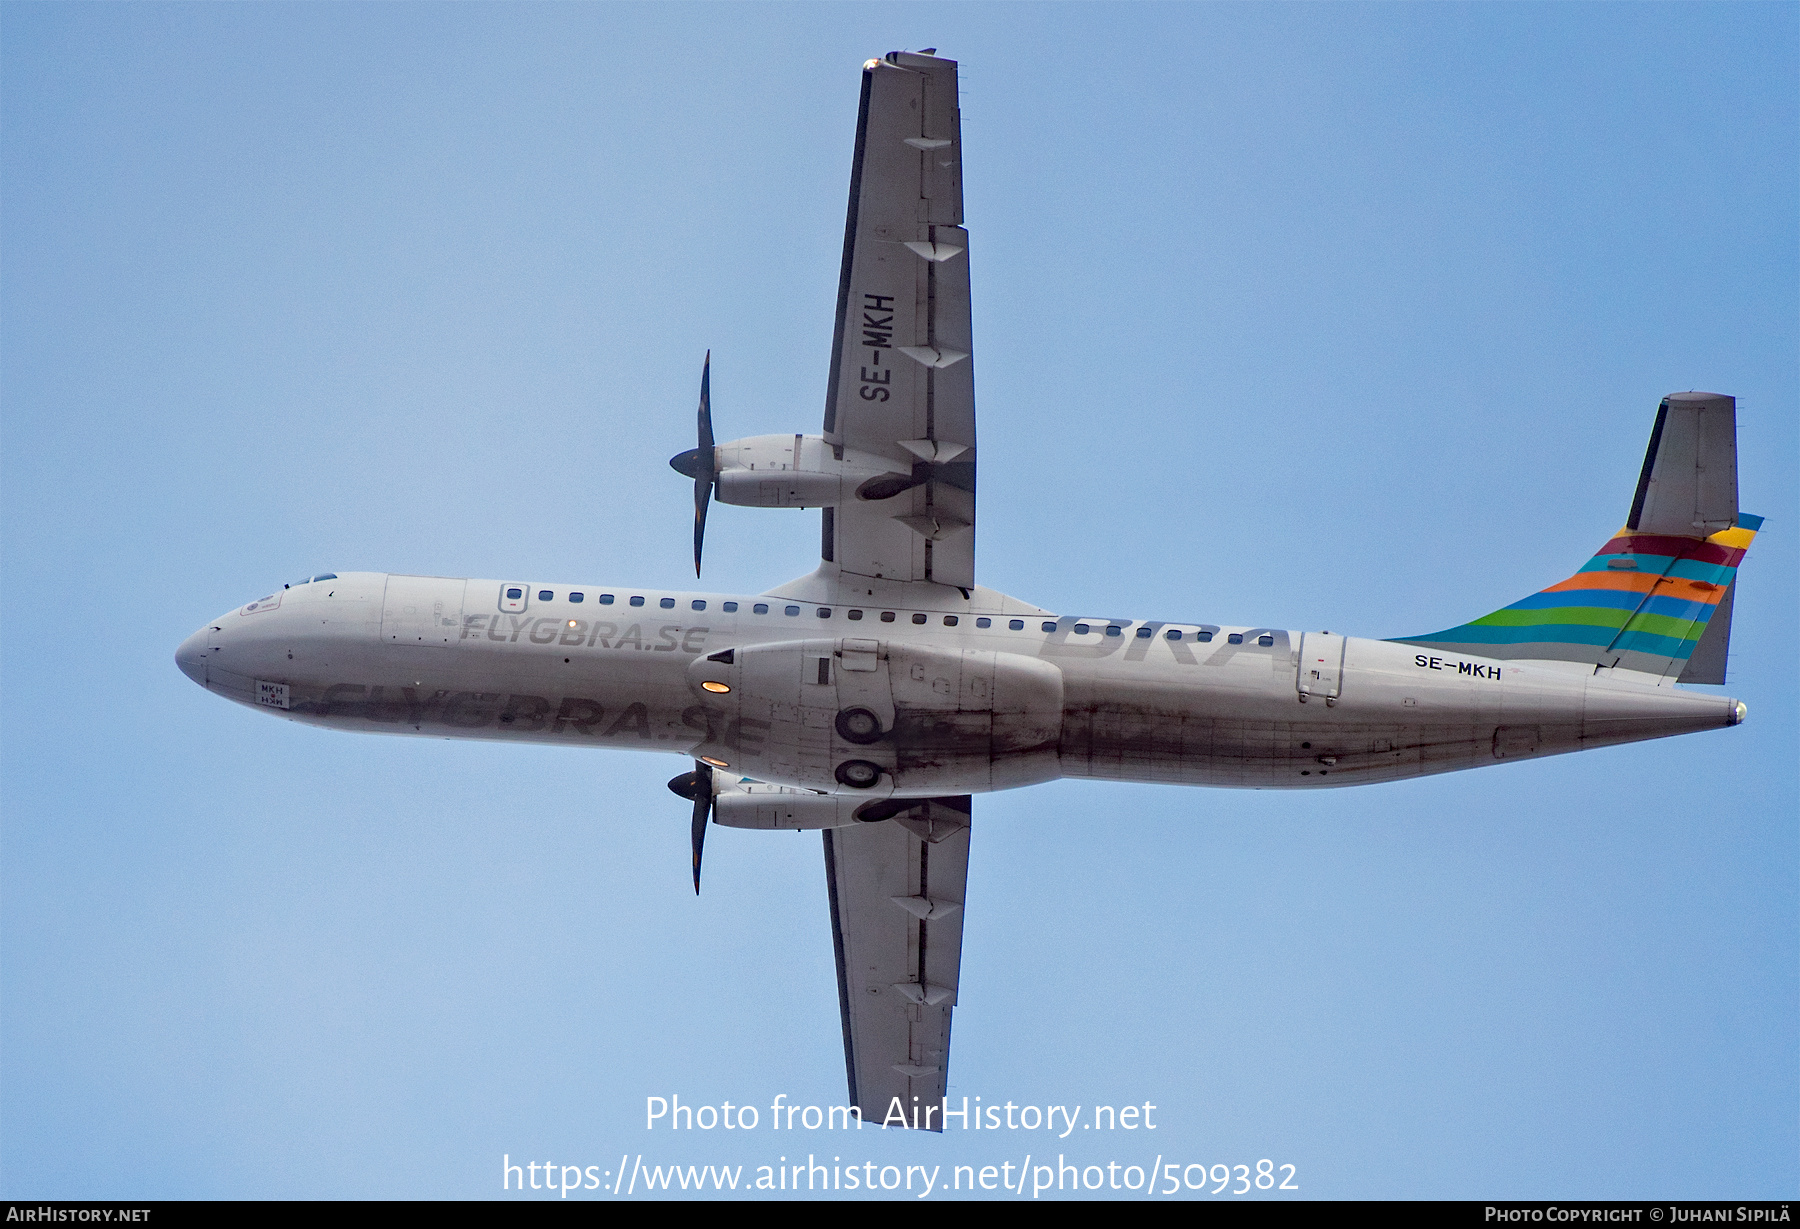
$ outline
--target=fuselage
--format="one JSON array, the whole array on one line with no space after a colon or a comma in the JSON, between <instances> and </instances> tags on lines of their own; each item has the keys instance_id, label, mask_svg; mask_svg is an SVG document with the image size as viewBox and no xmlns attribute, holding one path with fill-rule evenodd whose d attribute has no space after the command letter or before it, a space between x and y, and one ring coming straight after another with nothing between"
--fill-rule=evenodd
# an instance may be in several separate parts
<instances>
[{"instance_id":1,"label":"fuselage","mask_svg":"<svg viewBox=\"0 0 1800 1229\"><path fill-rule=\"evenodd\" d=\"M1428 653L1398 642L1205 623L1058 616L981 588L930 610L829 605L778 597L344 572L289 587L211 621L181 645L176 661L191 679L223 697L294 720L352 731L657 751L708 761L762 781L829 793L925 796L991 790L1063 777L1259 788L1314 788L1384 781L1737 724L1743 707L1729 698L1599 676L1588 668ZM852 738L830 724L850 708L872 711L880 738ZM882 772L878 785L843 778L846 756L860 756Z\"/></svg>"}]
</instances>

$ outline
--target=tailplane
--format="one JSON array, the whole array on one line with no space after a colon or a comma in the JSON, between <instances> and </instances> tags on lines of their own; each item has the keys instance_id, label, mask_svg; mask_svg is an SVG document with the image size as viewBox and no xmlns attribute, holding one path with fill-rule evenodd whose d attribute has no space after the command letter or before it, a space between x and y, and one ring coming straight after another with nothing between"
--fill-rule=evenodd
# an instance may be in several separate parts
<instances>
[{"instance_id":1,"label":"tailplane","mask_svg":"<svg viewBox=\"0 0 1800 1229\"><path fill-rule=\"evenodd\" d=\"M1399 642L1490 658L1572 662L1653 677L1656 682L1723 683L1728 652L1733 588L1738 566L1763 520L1738 511L1734 397L1688 391L1670 395L1661 404L1627 522L1574 576L1469 623L1427 636L1403 638Z\"/></svg>"}]
</instances>

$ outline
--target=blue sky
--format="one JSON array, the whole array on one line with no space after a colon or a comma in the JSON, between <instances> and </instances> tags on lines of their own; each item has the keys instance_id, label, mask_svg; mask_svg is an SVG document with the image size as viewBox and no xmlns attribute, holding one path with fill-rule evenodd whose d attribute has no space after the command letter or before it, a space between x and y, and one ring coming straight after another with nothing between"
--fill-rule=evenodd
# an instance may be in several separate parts
<instances>
[{"instance_id":1,"label":"blue sky","mask_svg":"<svg viewBox=\"0 0 1800 1229\"><path fill-rule=\"evenodd\" d=\"M0 650L0 1192L9 1197L498 1196L502 1156L613 1169L618 1159L755 1166L809 1153L883 1165L1021 1162L1293 1164L1305 1196L1788 1197L1800 1179L1800 907L1794 638L1800 214L1800 17L1792 6L8 6L0 7L0 567L8 598ZM839 1102L842 1061L818 837L713 831L702 899L687 885L687 806L663 789L677 759L345 735L277 723L205 695L174 670L173 647L204 620L304 573L356 569L663 586L686 583L690 488L664 462L690 443L699 356L710 347L721 437L819 427L861 60L925 45L961 60L982 469L977 569L983 583L1059 611L1407 635L1453 625L1566 576L1622 522L1659 397L1694 387L1738 396L1742 506L1769 519L1741 574L1728 690L1750 705L1743 728L1394 785L1302 796L1068 782L979 800L950 1091L991 1104L1157 1104L1154 1135L647 1133L644 1100ZM814 566L817 514L716 508L708 530L707 587L755 593Z\"/></svg>"}]
</instances>

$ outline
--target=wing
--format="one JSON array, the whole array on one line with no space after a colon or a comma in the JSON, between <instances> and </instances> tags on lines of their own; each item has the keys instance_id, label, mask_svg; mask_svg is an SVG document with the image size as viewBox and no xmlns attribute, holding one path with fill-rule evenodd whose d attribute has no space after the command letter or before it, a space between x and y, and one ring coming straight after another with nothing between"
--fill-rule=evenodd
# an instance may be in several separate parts
<instances>
[{"instance_id":1,"label":"wing","mask_svg":"<svg viewBox=\"0 0 1800 1229\"><path fill-rule=\"evenodd\" d=\"M835 449L854 448L890 461L892 473L862 484L857 497L826 511L821 556L841 574L943 584L968 590L974 586L975 438L967 234L963 227L957 64L934 56L897 53L865 64L823 434Z\"/></svg>"},{"instance_id":2,"label":"wing","mask_svg":"<svg viewBox=\"0 0 1800 1229\"><path fill-rule=\"evenodd\" d=\"M952 1008L956 1002L969 845L969 797L918 800L912 811L885 821L823 831L823 839L851 1103L860 1107L865 1123L892 1122L896 1108L907 1125L942 1131L942 1116L927 1117L919 1106L941 1107L946 1088Z\"/></svg>"}]
</instances>

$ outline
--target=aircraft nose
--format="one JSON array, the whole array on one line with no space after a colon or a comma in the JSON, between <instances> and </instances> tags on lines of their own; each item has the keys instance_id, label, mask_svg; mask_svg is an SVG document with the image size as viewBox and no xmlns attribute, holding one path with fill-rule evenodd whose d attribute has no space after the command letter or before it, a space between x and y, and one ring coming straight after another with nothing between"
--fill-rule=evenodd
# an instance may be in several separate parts
<instances>
[{"instance_id":1,"label":"aircraft nose","mask_svg":"<svg viewBox=\"0 0 1800 1229\"><path fill-rule=\"evenodd\" d=\"M207 642L207 628L202 628L183 641L175 653L175 660L179 669L196 684L205 687L207 682L206 666Z\"/></svg>"}]
</instances>

